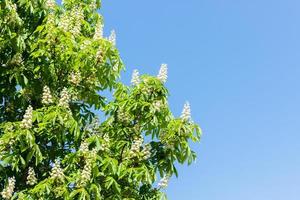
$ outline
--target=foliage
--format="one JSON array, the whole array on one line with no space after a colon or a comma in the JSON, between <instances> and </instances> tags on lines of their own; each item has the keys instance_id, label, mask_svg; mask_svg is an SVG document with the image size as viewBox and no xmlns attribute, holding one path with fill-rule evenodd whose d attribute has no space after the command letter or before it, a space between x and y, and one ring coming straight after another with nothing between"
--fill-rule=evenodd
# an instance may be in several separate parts
<instances>
[{"instance_id":1,"label":"foliage","mask_svg":"<svg viewBox=\"0 0 300 200\"><path fill-rule=\"evenodd\" d=\"M171 113L167 102L168 92L164 85L166 78L166 65L163 65L158 77L146 75L140 76L136 70L132 86L123 85L118 78L124 67L116 47L114 31L108 38L103 37L103 18L98 12L100 0L65 0L62 6L50 0L1 0L0 5L0 176L1 199L85 199L118 199L131 200L162 199L166 198L162 190L166 185L168 178L177 173L175 162L191 164L197 155L190 149L188 141L199 141L201 132L199 127L189 119L190 111L187 104L182 117L176 118ZM101 94L107 90L113 92L113 98L109 101ZM97 114L100 110L106 115L100 123ZM157 177L162 177L163 181L156 186Z\"/></svg>"}]
</instances>

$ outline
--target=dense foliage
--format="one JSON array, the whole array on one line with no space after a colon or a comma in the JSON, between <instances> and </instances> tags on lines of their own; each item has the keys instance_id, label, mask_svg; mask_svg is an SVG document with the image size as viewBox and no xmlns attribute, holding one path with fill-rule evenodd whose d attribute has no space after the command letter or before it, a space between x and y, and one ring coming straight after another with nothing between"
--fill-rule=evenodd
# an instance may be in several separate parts
<instances>
[{"instance_id":1,"label":"dense foliage","mask_svg":"<svg viewBox=\"0 0 300 200\"><path fill-rule=\"evenodd\" d=\"M201 132L199 127L191 121L189 103L185 104L181 118L175 118L170 111L167 102L168 92L164 85L167 78L167 66L163 63L157 77L145 75L140 76L137 70L133 72L131 85L127 86L121 83L118 78L124 67L116 47L116 36L113 30L108 38L103 37L103 20L98 11L100 7L100 0L65 0L61 6L53 0L0 0L0 199L86 199L132 199L141 200L166 198L161 189L167 186L168 178L177 173L175 163L192 163L196 154L190 149L189 140L199 141ZM113 93L113 99L107 100L103 95L108 91ZM103 112L103 117L99 117L98 112Z\"/></svg>"}]
</instances>

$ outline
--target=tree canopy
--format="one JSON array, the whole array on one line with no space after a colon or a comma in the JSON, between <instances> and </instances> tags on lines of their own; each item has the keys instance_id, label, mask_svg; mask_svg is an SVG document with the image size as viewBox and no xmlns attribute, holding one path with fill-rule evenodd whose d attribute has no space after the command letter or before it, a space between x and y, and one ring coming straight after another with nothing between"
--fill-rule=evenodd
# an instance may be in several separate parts
<instances>
[{"instance_id":1,"label":"tree canopy","mask_svg":"<svg viewBox=\"0 0 300 200\"><path fill-rule=\"evenodd\" d=\"M0 199L17 199L21 200L42 199L72 199L89 200L104 199L145 200L166 198L162 189L167 186L168 180L173 174L177 176L176 163L192 163L196 157L189 145L189 141L199 142L201 134L200 127L191 120L190 106L187 102L180 117L173 116L168 105L168 91L164 84L167 79L167 64L162 64L157 76L141 75L136 69L132 75L131 85L125 85L118 79L124 66L116 46L116 34L113 30L107 38L103 34L103 17L98 13L101 6L100 0L64 0L62 4L58 4L53 0L1 0L0 5L0 191ZM112 98L107 98L104 94L112 92ZM103 113L100 118L99 112Z\"/></svg>"}]
</instances>

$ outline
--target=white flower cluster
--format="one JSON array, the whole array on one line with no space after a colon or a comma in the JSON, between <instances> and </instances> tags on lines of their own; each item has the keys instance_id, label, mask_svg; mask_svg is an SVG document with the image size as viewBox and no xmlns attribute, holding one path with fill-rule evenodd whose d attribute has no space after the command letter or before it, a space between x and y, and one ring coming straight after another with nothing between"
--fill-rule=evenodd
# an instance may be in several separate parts
<instances>
[{"instance_id":1,"label":"white flower cluster","mask_svg":"<svg viewBox=\"0 0 300 200\"><path fill-rule=\"evenodd\" d=\"M84 130L89 132L89 133L93 134L97 133L97 129L99 128L100 124L100 120L96 117L94 118L93 118L92 122L86 126Z\"/></svg>"},{"instance_id":2,"label":"white flower cluster","mask_svg":"<svg viewBox=\"0 0 300 200\"><path fill-rule=\"evenodd\" d=\"M168 185L169 179L170 178L166 176L162 178L158 184L158 186L162 188L166 188Z\"/></svg>"},{"instance_id":3,"label":"white flower cluster","mask_svg":"<svg viewBox=\"0 0 300 200\"><path fill-rule=\"evenodd\" d=\"M53 10L55 9L56 4L55 0L46 0L46 7Z\"/></svg>"},{"instance_id":4,"label":"white flower cluster","mask_svg":"<svg viewBox=\"0 0 300 200\"><path fill-rule=\"evenodd\" d=\"M9 9L10 9L14 12L16 13L17 11L17 5L16 4L9 1L8 0L8 5L7 5Z\"/></svg>"},{"instance_id":5,"label":"white flower cluster","mask_svg":"<svg viewBox=\"0 0 300 200\"><path fill-rule=\"evenodd\" d=\"M69 31L69 30L71 26L71 22L70 17L66 14L68 13L64 13L61 18L59 23L59 27L64 31L66 32Z\"/></svg>"},{"instance_id":6,"label":"white flower cluster","mask_svg":"<svg viewBox=\"0 0 300 200\"><path fill-rule=\"evenodd\" d=\"M18 65L22 63L23 61L22 55L20 53L16 53L18 54L15 54L12 58L10 62L15 64Z\"/></svg>"},{"instance_id":7,"label":"white flower cluster","mask_svg":"<svg viewBox=\"0 0 300 200\"><path fill-rule=\"evenodd\" d=\"M37 181L36 175L33 168L31 167L29 167L27 179L27 182L25 182L29 185L34 185L38 182Z\"/></svg>"},{"instance_id":8,"label":"white flower cluster","mask_svg":"<svg viewBox=\"0 0 300 200\"><path fill-rule=\"evenodd\" d=\"M110 141L110 139L108 135L107 134L103 136L104 141L107 143L111 142Z\"/></svg>"},{"instance_id":9,"label":"white flower cluster","mask_svg":"<svg viewBox=\"0 0 300 200\"><path fill-rule=\"evenodd\" d=\"M126 123L130 121L130 115L126 112L122 110L119 110L118 112L118 116L117 116L119 121L121 122L125 122Z\"/></svg>"},{"instance_id":10,"label":"white flower cluster","mask_svg":"<svg viewBox=\"0 0 300 200\"><path fill-rule=\"evenodd\" d=\"M8 179L8 184L6 188L1 192L1 196L5 199L11 199L12 196L14 192L15 186L15 181L16 183L15 177L12 177Z\"/></svg>"},{"instance_id":11,"label":"white flower cluster","mask_svg":"<svg viewBox=\"0 0 300 200\"><path fill-rule=\"evenodd\" d=\"M73 36L76 36L80 34L81 30L81 25L82 25L81 21L84 20L84 16L83 9L80 7L76 7L71 10L71 12L67 13L67 12L62 15L59 25L60 28L66 32L69 31L71 32Z\"/></svg>"},{"instance_id":12,"label":"white flower cluster","mask_svg":"<svg viewBox=\"0 0 300 200\"><path fill-rule=\"evenodd\" d=\"M76 7L78 8L73 9L71 13L72 20L74 24L73 25L72 29L69 31L75 36L76 36L80 34L81 30L81 21L84 20L84 16L83 9L80 7Z\"/></svg>"},{"instance_id":13,"label":"white flower cluster","mask_svg":"<svg viewBox=\"0 0 300 200\"><path fill-rule=\"evenodd\" d=\"M54 13L49 13L47 19L47 24L49 24L51 26L55 25L55 17Z\"/></svg>"},{"instance_id":14,"label":"white flower cluster","mask_svg":"<svg viewBox=\"0 0 300 200\"><path fill-rule=\"evenodd\" d=\"M32 114L33 110L32 106L28 106L23 117L23 119L21 123L20 127L26 129L30 129L32 126Z\"/></svg>"},{"instance_id":15,"label":"white flower cluster","mask_svg":"<svg viewBox=\"0 0 300 200\"><path fill-rule=\"evenodd\" d=\"M162 101L160 100L156 101L153 103L154 108L156 111L160 111L163 105Z\"/></svg>"},{"instance_id":16,"label":"white flower cluster","mask_svg":"<svg viewBox=\"0 0 300 200\"><path fill-rule=\"evenodd\" d=\"M103 25L101 21L97 21L99 22L97 23L95 29L95 33L93 37L94 40L98 40L103 38Z\"/></svg>"},{"instance_id":17,"label":"white flower cluster","mask_svg":"<svg viewBox=\"0 0 300 200\"><path fill-rule=\"evenodd\" d=\"M81 143L79 150L80 151L84 153L88 152L89 150L89 144L85 141Z\"/></svg>"},{"instance_id":18,"label":"white flower cluster","mask_svg":"<svg viewBox=\"0 0 300 200\"><path fill-rule=\"evenodd\" d=\"M93 148L90 154L91 158L95 158L96 157L98 153L98 149L97 148Z\"/></svg>"},{"instance_id":19,"label":"white flower cluster","mask_svg":"<svg viewBox=\"0 0 300 200\"><path fill-rule=\"evenodd\" d=\"M59 106L67 108L69 108L70 95L69 94L67 88L63 88L63 89L60 95Z\"/></svg>"},{"instance_id":20,"label":"white flower cluster","mask_svg":"<svg viewBox=\"0 0 300 200\"><path fill-rule=\"evenodd\" d=\"M11 146L15 143L15 139L10 139L9 144Z\"/></svg>"},{"instance_id":21,"label":"white flower cluster","mask_svg":"<svg viewBox=\"0 0 300 200\"><path fill-rule=\"evenodd\" d=\"M83 170L82 171L79 182L78 182L77 186L78 188L83 187L91 180L92 164L90 159L89 159L85 161L87 162L86 163Z\"/></svg>"},{"instance_id":22,"label":"white flower cluster","mask_svg":"<svg viewBox=\"0 0 300 200\"><path fill-rule=\"evenodd\" d=\"M103 136L104 144L103 142L100 148L101 151L108 151L109 149L110 143L110 139L108 135L107 134Z\"/></svg>"},{"instance_id":23,"label":"white flower cluster","mask_svg":"<svg viewBox=\"0 0 300 200\"><path fill-rule=\"evenodd\" d=\"M143 138L141 137L136 137L134 140L130 150L130 153L129 153L131 157L133 157L137 156L138 152L140 152L140 147L142 146L143 142Z\"/></svg>"},{"instance_id":24,"label":"white flower cluster","mask_svg":"<svg viewBox=\"0 0 300 200\"><path fill-rule=\"evenodd\" d=\"M85 127L84 130L89 132L89 133L93 134L97 133L98 130L97 129L99 128L100 124L100 120L96 117L94 118L93 118L92 122Z\"/></svg>"},{"instance_id":25,"label":"white flower cluster","mask_svg":"<svg viewBox=\"0 0 300 200\"><path fill-rule=\"evenodd\" d=\"M153 91L154 90L150 87L145 87L142 92L143 93L147 95L151 95L151 94ZM148 86L148 85L147 84L147 86Z\"/></svg>"},{"instance_id":26,"label":"white flower cluster","mask_svg":"<svg viewBox=\"0 0 300 200\"><path fill-rule=\"evenodd\" d=\"M138 85L140 82L139 73L137 69L135 69L132 74L131 83L133 85Z\"/></svg>"},{"instance_id":27,"label":"white flower cluster","mask_svg":"<svg viewBox=\"0 0 300 200\"><path fill-rule=\"evenodd\" d=\"M97 8L96 0L93 0L90 5L91 9L93 9L93 10Z\"/></svg>"},{"instance_id":28,"label":"white flower cluster","mask_svg":"<svg viewBox=\"0 0 300 200\"><path fill-rule=\"evenodd\" d=\"M145 160L149 159L151 156L151 145L150 144L146 144L143 150L142 151L144 161Z\"/></svg>"},{"instance_id":29,"label":"white flower cluster","mask_svg":"<svg viewBox=\"0 0 300 200\"><path fill-rule=\"evenodd\" d=\"M49 29L50 30L51 30L55 28L56 23L55 16L54 12L50 12L47 17L47 19L46 23ZM51 31L49 31L47 34L47 42L48 44L52 44L56 43L56 41L54 33Z\"/></svg>"},{"instance_id":30,"label":"white flower cluster","mask_svg":"<svg viewBox=\"0 0 300 200\"><path fill-rule=\"evenodd\" d=\"M85 40L80 46L80 47L81 50L86 49L90 44L91 46L91 41L89 40Z\"/></svg>"},{"instance_id":31,"label":"white flower cluster","mask_svg":"<svg viewBox=\"0 0 300 200\"><path fill-rule=\"evenodd\" d=\"M9 11L10 14L5 16L4 19L2 19L4 22L4 24L8 22L16 22L20 20L19 16L17 12L17 6L16 4L11 2L12 1L6 1L6 7Z\"/></svg>"},{"instance_id":32,"label":"white flower cluster","mask_svg":"<svg viewBox=\"0 0 300 200\"><path fill-rule=\"evenodd\" d=\"M115 30L112 30L108 39L112 45L116 46L116 34Z\"/></svg>"},{"instance_id":33,"label":"white flower cluster","mask_svg":"<svg viewBox=\"0 0 300 200\"><path fill-rule=\"evenodd\" d=\"M75 85L78 85L81 81L81 74L78 70L77 72L71 72L70 76L69 77L69 82Z\"/></svg>"},{"instance_id":34,"label":"white flower cluster","mask_svg":"<svg viewBox=\"0 0 300 200\"><path fill-rule=\"evenodd\" d=\"M95 85L99 83L99 81L96 76L94 72L92 72L92 74L86 78L86 83L90 85Z\"/></svg>"},{"instance_id":35,"label":"white flower cluster","mask_svg":"<svg viewBox=\"0 0 300 200\"><path fill-rule=\"evenodd\" d=\"M167 73L168 71L167 64L161 64L161 65L158 76L157 77L160 81L164 83L166 82L168 77Z\"/></svg>"},{"instance_id":36,"label":"white flower cluster","mask_svg":"<svg viewBox=\"0 0 300 200\"><path fill-rule=\"evenodd\" d=\"M53 103L52 95L51 94L50 90L48 86L44 86L43 90L42 103L46 105L49 104Z\"/></svg>"},{"instance_id":37,"label":"white flower cluster","mask_svg":"<svg viewBox=\"0 0 300 200\"><path fill-rule=\"evenodd\" d=\"M60 164L59 160L56 160L55 163L54 163L50 174L51 178L56 179L62 180L64 177L63 170L60 166Z\"/></svg>"},{"instance_id":38,"label":"white flower cluster","mask_svg":"<svg viewBox=\"0 0 300 200\"><path fill-rule=\"evenodd\" d=\"M97 62L101 62L103 58L102 53L103 55L101 47L99 47L96 53L96 60Z\"/></svg>"},{"instance_id":39,"label":"white flower cluster","mask_svg":"<svg viewBox=\"0 0 300 200\"><path fill-rule=\"evenodd\" d=\"M189 121L191 118L191 110L189 102L186 102L184 105L183 110L181 115L181 119L185 121Z\"/></svg>"}]
</instances>

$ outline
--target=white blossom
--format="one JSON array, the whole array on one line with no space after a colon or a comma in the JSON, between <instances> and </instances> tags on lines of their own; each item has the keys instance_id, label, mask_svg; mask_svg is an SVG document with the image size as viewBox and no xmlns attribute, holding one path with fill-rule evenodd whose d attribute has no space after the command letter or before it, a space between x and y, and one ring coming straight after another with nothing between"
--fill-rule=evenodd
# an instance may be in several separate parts
<instances>
[{"instance_id":1,"label":"white blossom","mask_svg":"<svg viewBox=\"0 0 300 200\"><path fill-rule=\"evenodd\" d=\"M93 9L97 9L97 7L96 0L93 0L90 6L92 10Z\"/></svg>"},{"instance_id":2,"label":"white blossom","mask_svg":"<svg viewBox=\"0 0 300 200\"><path fill-rule=\"evenodd\" d=\"M130 121L130 115L126 112L124 110L120 110L119 109L118 114L117 116L119 121L121 122L125 122L126 123Z\"/></svg>"},{"instance_id":3,"label":"white blossom","mask_svg":"<svg viewBox=\"0 0 300 200\"><path fill-rule=\"evenodd\" d=\"M101 62L103 58L102 55L102 51L101 47L99 47L96 53L96 58L97 62Z\"/></svg>"},{"instance_id":4,"label":"white blossom","mask_svg":"<svg viewBox=\"0 0 300 200\"><path fill-rule=\"evenodd\" d=\"M56 22L55 17L56 19L54 12L50 12L47 17L47 19L46 23L49 29L50 30L51 30L55 28ZM50 44L56 43L56 41L54 33L51 31L49 31L47 34L47 43Z\"/></svg>"},{"instance_id":5,"label":"white blossom","mask_svg":"<svg viewBox=\"0 0 300 200\"><path fill-rule=\"evenodd\" d=\"M186 102L184 105L183 110L181 115L181 119L185 121L189 121L191 118L191 110L189 102Z\"/></svg>"},{"instance_id":6,"label":"white blossom","mask_svg":"<svg viewBox=\"0 0 300 200\"><path fill-rule=\"evenodd\" d=\"M53 10L54 9L55 9L56 4L55 0L46 0L46 7Z\"/></svg>"},{"instance_id":7,"label":"white blossom","mask_svg":"<svg viewBox=\"0 0 300 200\"><path fill-rule=\"evenodd\" d=\"M156 111L160 111L163 105L162 101L160 100L156 101L153 103L154 108Z\"/></svg>"},{"instance_id":8,"label":"white blossom","mask_svg":"<svg viewBox=\"0 0 300 200\"><path fill-rule=\"evenodd\" d=\"M16 12L17 12L17 5L14 3L13 2L12 7L13 11Z\"/></svg>"},{"instance_id":9,"label":"white blossom","mask_svg":"<svg viewBox=\"0 0 300 200\"><path fill-rule=\"evenodd\" d=\"M101 144L100 150L103 151L108 151L110 146L110 139L108 135L107 134L103 136L103 140L105 141Z\"/></svg>"},{"instance_id":10,"label":"white blossom","mask_svg":"<svg viewBox=\"0 0 300 200\"><path fill-rule=\"evenodd\" d=\"M150 158L151 156L151 145L150 144L146 144L142 152L143 154L143 159L146 160Z\"/></svg>"},{"instance_id":11,"label":"white blossom","mask_svg":"<svg viewBox=\"0 0 300 200\"><path fill-rule=\"evenodd\" d=\"M135 69L132 74L131 83L133 85L138 85L140 82L139 73L137 69Z\"/></svg>"},{"instance_id":12,"label":"white blossom","mask_svg":"<svg viewBox=\"0 0 300 200\"><path fill-rule=\"evenodd\" d=\"M11 145L12 147L15 142L15 139L10 139L9 143L10 147Z\"/></svg>"},{"instance_id":13,"label":"white blossom","mask_svg":"<svg viewBox=\"0 0 300 200\"><path fill-rule=\"evenodd\" d=\"M36 175L33 168L31 167L29 167L27 179L27 182L25 182L29 185L34 185L38 182L37 181Z\"/></svg>"},{"instance_id":14,"label":"white blossom","mask_svg":"<svg viewBox=\"0 0 300 200\"><path fill-rule=\"evenodd\" d=\"M69 108L70 95L69 94L67 88L64 88L61 93L59 102L59 106L66 107L64 108Z\"/></svg>"},{"instance_id":15,"label":"white blossom","mask_svg":"<svg viewBox=\"0 0 300 200\"><path fill-rule=\"evenodd\" d=\"M116 34L115 30L112 30L108 39L109 40L111 44L115 46L116 44Z\"/></svg>"},{"instance_id":16,"label":"white blossom","mask_svg":"<svg viewBox=\"0 0 300 200\"><path fill-rule=\"evenodd\" d=\"M83 170L82 171L80 177L80 179L77 185L78 188L83 187L91 180L92 164L89 158L86 162L86 163Z\"/></svg>"},{"instance_id":17,"label":"white blossom","mask_svg":"<svg viewBox=\"0 0 300 200\"><path fill-rule=\"evenodd\" d=\"M97 156L98 150L97 148L93 148L90 154L91 158L95 158Z\"/></svg>"},{"instance_id":18,"label":"white blossom","mask_svg":"<svg viewBox=\"0 0 300 200\"><path fill-rule=\"evenodd\" d=\"M81 32L82 19L83 20L84 20L84 16L83 9L80 7L75 7L69 12L65 12L62 16L60 21L59 26L63 31L68 32L68 31L72 33L73 36L78 36Z\"/></svg>"},{"instance_id":19,"label":"white blossom","mask_svg":"<svg viewBox=\"0 0 300 200\"><path fill-rule=\"evenodd\" d=\"M1 196L5 199L11 199L12 196L14 192L15 186L15 181L16 183L15 177L10 177L12 178L8 178L8 183L5 189L1 192Z\"/></svg>"},{"instance_id":20,"label":"white blossom","mask_svg":"<svg viewBox=\"0 0 300 200\"><path fill-rule=\"evenodd\" d=\"M11 2L12 1L8 1L7 8L8 6L8 10L9 8L12 12L17 13L17 5L16 4Z\"/></svg>"},{"instance_id":21,"label":"white blossom","mask_svg":"<svg viewBox=\"0 0 300 200\"><path fill-rule=\"evenodd\" d=\"M11 2L12 1L6 1L6 7L8 10L10 14L6 16L5 15L3 19L0 19L4 21L4 24L8 22L8 21L13 22L15 23L19 21L20 23L20 18L17 11L17 6L16 4Z\"/></svg>"},{"instance_id":22,"label":"white blossom","mask_svg":"<svg viewBox=\"0 0 300 200\"><path fill-rule=\"evenodd\" d=\"M71 16L73 24L73 26L71 30L69 31L75 36L76 36L80 34L81 30L81 21L84 20L84 16L83 9L81 7L78 7L74 8L71 12Z\"/></svg>"},{"instance_id":23,"label":"white blossom","mask_svg":"<svg viewBox=\"0 0 300 200\"><path fill-rule=\"evenodd\" d=\"M55 25L55 17L54 12L53 14L52 12L48 14L47 20L47 24L52 25L50 26Z\"/></svg>"},{"instance_id":24,"label":"white blossom","mask_svg":"<svg viewBox=\"0 0 300 200\"><path fill-rule=\"evenodd\" d=\"M98 40L103 38L103 25L101 21L99 21L96 25L95 29L95 33L93 37L94 40Z\"/></svg>"},{"instance_id":25,"label":"white blossom","mask_svg":"<svg viewBox=\"0 0 300 200\"><path fill-rule=\"evenodd\" d=\"M71 24L71 19L69 15L66 14L68 13L64 13L61 18L59 23L59 27L64 31L66 32L69 31Z\"/></svg>"},{"instance_id":26,"label":"white blossom","mask_svg":"<svg viewBox=\"0 0 300 200\"><path fill-rule=\"evenodd\" d=\"M104 141L108 143L110 142L110 139L108 135L107 134L103 136Z\"/></svg>"},{"instance_id":27,"label":"white blossom","mask_svg":"<svg viewBox=\"0 0 300 200\"><path fill-rule=\"evenodd\" d=\"M85 130L93 134L97 133L97 129L100 125L100 121L98 117L94 117L96 118L93 118L92 122L85 127Z\"/></svg>"},{"instance_id":28,"label":"white blossom","mask_svg":"<svg viewBox=\"0 0 300 200\"><path fill-rule=\"evenodd\" d=\"M158 184L158 186L162 188L166 188L168 185L169 179L170 178L166 176L162 178Z\"/></svg>"},{"instance_id":29,"label":"white blossom","mask_svg":"<svg viewBox=\"0 0 300 200\"><path fill-rule=\"evenodd\" d=\"M50 90L48 86L44 86L43 90L42 103L46 105L49 104L53 103L52 95L51 94Z\"/></svg>"},{"instance_id":30,"label":"white blossom","mask_svg":"<svg viewBox=\"0 0 300 200\"><path fill-rule=\"evenodd\" d=\"M137 153L140 152L140 149L143 143L143 138L141 137L136 137L136 139L135 137L129 153L131 157L137 156Z\"/></svg>"},{"instance_id":31,"label":"white blossom","mask_svg":"<svg viewBox=\"0 0 300 200\"><path fill-rule=\"evenodd\" d=\"M85 141L83 142L82 142L80 146L79 151L83 151L81 152L85 153L89 151L89 144Z\"/></svg>"},{"instance_id":32,"label":"white blossom","mask_svg":"<svg viewBox=\"0 0 300 200\"><path fill-rule=\"evenodd\" d=\"M32 114L33 110L32 106L28 106L28 108L27 108L23 117L23 119L21 123L20 127L26 129L30 129L32 126Z\"/></svg>"},{"instance_id":33,"label":"white blossom","mask_svg":"<svg viewBox=\"0 0 300 200\"><path fill-rule=\"evenodd\" d=\"M54 163L50 174L51 178L56 179L62 180L64 177L63 170L60 166L60 164L59 160L56 160L55 163Z\"/></svg>"},{"instance_id":34,"label":"white blossom","mask_svg":"<svg viewBox=\"0 0 300 200\"><path fill-rule=\"evenodd\" d=\"M85 40L80 46L81 51L82 50L87 48L91 43L91 41L89 40Z\"/></svg>"},{"instance_id":35,"label":"white blossom","mask_svg":"<svg viewBox=\"0 0 300 200\"><path fill-rule=\"evenodd\" d=\"M78 70L77 72L71 72L70 76L69 77L69 82L75 85L78 85L81 81L81 74Z\"/></svg>"},{"instance_id":36,"label":"white blossom","mask_svg":"<svg viewBox=\"0 0 300 200\"><path fill-rule=\"evenodd\" d=\"M167 73L168 71L167 64L161 64L161 65L158 76L157 77L160 81L164 83L166 82L168 77Z\"/></svg>"}]
</instances>

